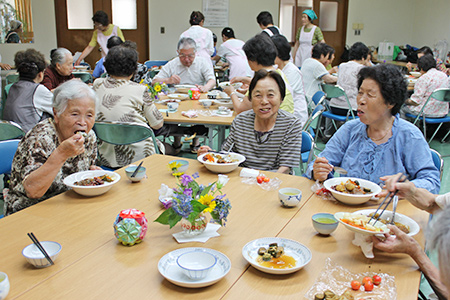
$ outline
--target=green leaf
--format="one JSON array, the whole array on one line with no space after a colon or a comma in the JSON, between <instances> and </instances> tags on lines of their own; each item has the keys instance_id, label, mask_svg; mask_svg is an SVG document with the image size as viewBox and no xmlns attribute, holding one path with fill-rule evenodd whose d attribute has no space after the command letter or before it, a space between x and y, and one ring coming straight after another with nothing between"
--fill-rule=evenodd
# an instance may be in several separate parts
<instances>
[{"instance_id":1,"label":"green leaf","mask_svg":"<svg viewBox=\"0 0 450 300\"><path fill-rule=\"evenodd\" d=\"M209 193L211 189L216 182L211 183L208 187L207 187L204 189L200 195L201 196L203 196Z\"/></svg>"},{"instance_id":2,"label":"green leaf","mask_svg":"<svg viewBox=\"0 0 450 300\"><path fill-rule=\"evenodd\" d=\"M170 228L171 228L179 222L182 218L181 216L175 213L175 214L171 219L170 217L169 222Z\"/></svg>"},{"instance_id":3,"label":"green leaf","mask_svg":"<svg viewBox=\"0 0 450 300\"><path fill-rule=\"evenodd\" d=\"M193 207L193 210L189 216L188 219L189 222L194 222L197 217L198 219L198 215L205 209L209 207L195 200L192 200L191 203Z\"/></svg>"},{"instance_id":4,"label":"green leaf","mask_svg":"<svg viewBox=\"0 0 450 300\"><path fill-rule=\"evenodd\" d=\"M214 218L214 221L222 226L223 226L222 221L223 220L219 219L219 215L218 213L213 211L212 213L211 211L211 216L213 220Z\"/></svg>"},{"instance_id":5,"label":"green leaf","mask_svg":"<svg viewBox=\"0 0 450 300\"><path fill-rule=\"evenodd\" d=\"M170 216L174 213L176 214L172 208L170 208L166 210L153 222L158 222L164 225L168 225L169 224L169 220Z\"/></svg>"},{"instance_id":6,"label":"green leaf","mask_svg":"<svg viewBox=\"0 0 450 300\"><path fill-rule=\"evenodd\" d=\"M199 188L199 184L195 181L191 181L188 185L189 188L191 188L193 193L191 194L194 196L198 194Z\"/></svg>"}]
</instances>

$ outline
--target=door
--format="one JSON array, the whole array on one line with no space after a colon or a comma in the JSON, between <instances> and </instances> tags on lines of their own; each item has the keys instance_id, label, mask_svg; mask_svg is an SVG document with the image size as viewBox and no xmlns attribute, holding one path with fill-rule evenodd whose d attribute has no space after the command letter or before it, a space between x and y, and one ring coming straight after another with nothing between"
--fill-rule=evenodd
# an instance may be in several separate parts
<instances>
[{"instance_id":1,"label":"door","mask_svg":"<svg viewBox=\"0 0 450 300\"><path fill-rule=\"evenodd\" d=\"M63 47L68 49L73 53L78 52L82 52L91 40L93 29L68 29L67 6L67 1L55 0L55 14L57 34L57 43L58 47ZM137 20L137 29L133 30L125 29L121 28L126 40L130 40L136 42L139 55L139 61L144 62L149 59L148 24L148 1L144 0L136 0ZM114 25L114 20L112 20L112 0L92 0L93 12L100 10L105 11ZM95 64L101 57L101 53L97 44L91 54L84 59L94 68Z\"/></svg>"}]
</instances>

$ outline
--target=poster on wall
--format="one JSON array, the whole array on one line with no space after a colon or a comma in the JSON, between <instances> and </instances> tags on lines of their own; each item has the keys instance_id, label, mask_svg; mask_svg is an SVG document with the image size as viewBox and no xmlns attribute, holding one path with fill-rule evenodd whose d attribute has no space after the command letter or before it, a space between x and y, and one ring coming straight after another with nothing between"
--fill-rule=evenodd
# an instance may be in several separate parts
<instances>
[{"instance_id":1,"label":"poster on wall","mask_svg":"<svg viewBox=\"0 0 450 300\"><path fill-rule=\"evenodd\" d=\"M207 27L220 27L218 28L228 27L229 5L229 0L203 0L203 14L205 15L205 19L204 26Z\"/></svg>"}]
</instances>

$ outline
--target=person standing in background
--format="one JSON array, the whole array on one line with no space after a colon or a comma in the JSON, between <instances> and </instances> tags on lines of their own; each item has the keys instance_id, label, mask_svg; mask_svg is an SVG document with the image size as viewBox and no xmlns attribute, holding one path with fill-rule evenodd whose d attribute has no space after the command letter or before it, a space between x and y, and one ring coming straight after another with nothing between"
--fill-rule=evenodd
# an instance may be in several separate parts
<instances>
[{"instance_id":1,"label":"person standing in background","mask_svg":"<svg viewBox=\"0 0 450 300\"><path fill-rule=\"evenodd\" d=\"M317 19L317 16L313 10L309 9L302 12L302 27L298 29L296 36L296 42L294 47L295 59L295 66L301 67L304 60L311 57L312 48L315 44L320 43L325 43L324 37L322 32L320 28L312 23L313 20Z\"/></svg>"},{"instance_id":2,"label":"person standing in background","mask_svg":"<svg viewBox=\"0 0 450 300\"><path fill-rule=\"evenodd\" d=\"M196 55L203 57L208 61L211 67L213 67L212 63L211 58L214 52L213 33L208 29L203 27L205 18L203 14L199 11L193 11L190 16L190 20L189 20L191 27L180 35L180 40L183 38L190 38L194 40L196 44Z\"/></svg>"},{"instance_id":3,"label":"person standing in background","mask_svg":"<svg viewBox=\"0 0 450 300\"><path fill-rule=\"evenodd\" d=\"M20 33L23 31L23 23L17 20L12 20L10 23L10 29L7 34L5 38L5 43L21 43L20 37L19 34Z\"/></svg>"},{"instance_id":4,"label":"person standing in background","mask_svg":"<svg viewBox=\"0 0 450 300\"><path fill-rule=\"evenodd\" d=\"M273 24L273 18L270 12L266 11L262 11L264 12L259 13L257 17L257 22L262 30L264 30L262 32L266 34L270 37L274 35L281 35L281 31L278 27Z\"/></svg>"},{"instance_id":5,"label":"person standing in background","mask_svg":"<svg viewBox=\"0 0 450 300\"><path fill-rule=\"evenodd\" d=\"M99 45L102 53L102 57L105 57L108 52L107 43L108 39L113 36L119 36L124 42L125 39L121 30L118 26L109 23L109 18L107 14L103 11L97 11L92 18L94 25L95 30L94 31L91 40L75 63L75 65L79 65L83 59L89 55L97 44Z\"/></svg>"}]
</instances>

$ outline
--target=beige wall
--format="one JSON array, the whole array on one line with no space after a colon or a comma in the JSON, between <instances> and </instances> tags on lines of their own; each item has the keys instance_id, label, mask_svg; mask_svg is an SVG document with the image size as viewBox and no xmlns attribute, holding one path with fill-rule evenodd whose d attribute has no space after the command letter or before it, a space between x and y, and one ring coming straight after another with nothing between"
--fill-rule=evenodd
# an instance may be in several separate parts
<instances>
[{"instance_id":1,"label":"beige wall","mask_svg":"<svg viewBox=\"0 0 450 300\"><path fill-rule=\"evenodd\" d=\"M150 46L150 60L168 60L176 55L176 44L181 33L190 27L189 18L192 11L197 10L202 11L202 0L149 0ZM275 25L278 21L279 0L229 0L229 27L232 27L237 38L245 41L261 31L256 21L256 17L259 12L266 10L271 12L274 18ZM218 46L221 42L221 32L223 28L210 28L218 37ZM165 27L165 34L160 34L160 27Z\"/></svg>"},{"instance_id":2,"label":"beige wall","mask_svg":"<svg viewBox=\"0 0 450 300\"><path fill-rule=\"evenodd\" d=\"M35 37L35 43L31 44L0 44L0 53L2 57L2 62L5 63L13 64L14 56L17 51L33 48L37 49L45 55L46 59L49 59L50 51L57 47L56 30L55 24L54 1L52 0L32 0L32 12Z\"/></svg>"}]
</instances>

